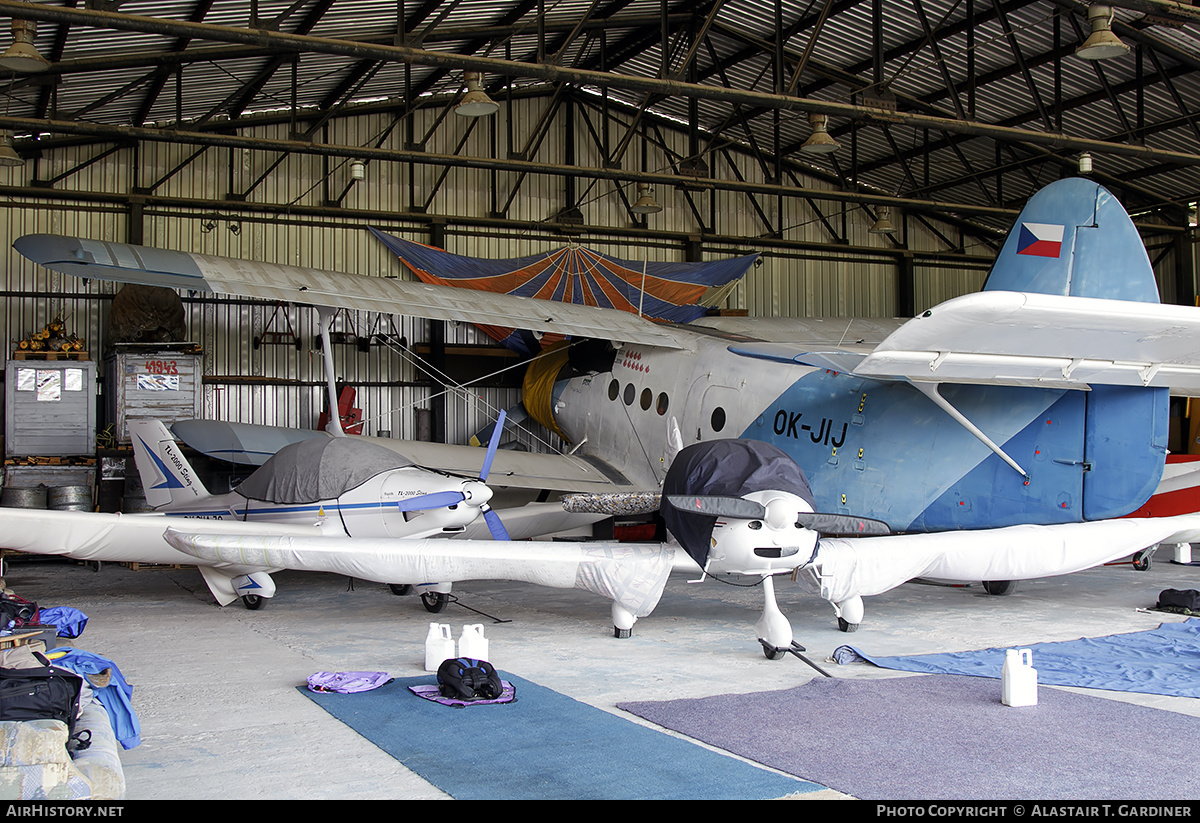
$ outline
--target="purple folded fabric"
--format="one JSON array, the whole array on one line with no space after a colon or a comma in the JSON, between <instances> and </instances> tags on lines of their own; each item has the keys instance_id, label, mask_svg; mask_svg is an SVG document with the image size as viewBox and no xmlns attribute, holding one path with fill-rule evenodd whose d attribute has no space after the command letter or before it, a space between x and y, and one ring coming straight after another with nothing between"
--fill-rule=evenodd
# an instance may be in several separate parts
<instances>
[{"instance_id":1,"label":"purple folded fabric","mask_svg":"<svg viewBox=\"0 0 1200 823\"><path fill-rule=\"evenodd\" d=\"M394 679L385 672L363 672L317 672L307 678L307 685L310 690L316 692L328 692L351 693L368 691L384 685Z\"/></svg>"}]
</instances>

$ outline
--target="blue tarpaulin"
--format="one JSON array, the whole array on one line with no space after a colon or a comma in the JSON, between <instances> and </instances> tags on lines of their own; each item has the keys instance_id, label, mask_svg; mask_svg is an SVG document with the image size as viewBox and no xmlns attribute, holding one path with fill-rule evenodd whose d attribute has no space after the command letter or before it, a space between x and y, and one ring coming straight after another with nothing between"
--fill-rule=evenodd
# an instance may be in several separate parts
<instances>
[{"instance_id":1,"label":"blue tarpaulin","mask_svg":"<svg viewBox=\"0 0 1200 823\"><path fill-rule=\"evenodd\" d=\"M1032 664L1040 684L1200 698L1200 618L1180 623L1165 623L1150 631L1021 646L1032 651ZM838 662L851 662L856 656L879 667L902 671L1001 678L1006 648L896 657L874 656L856 647L842 646L833 653Z\"/></svg>"}]
</instances>

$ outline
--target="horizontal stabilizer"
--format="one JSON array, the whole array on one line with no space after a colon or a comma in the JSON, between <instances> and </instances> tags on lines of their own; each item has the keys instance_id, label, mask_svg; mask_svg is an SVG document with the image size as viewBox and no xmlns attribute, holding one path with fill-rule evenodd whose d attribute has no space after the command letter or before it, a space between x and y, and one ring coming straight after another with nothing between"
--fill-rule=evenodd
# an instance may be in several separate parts
<instances>
[{"instance_id":1,"label":"horizontal stabilizer","mask_svg":"<svg viewBox=\"0 0 1200 823\"><path fill-rule=\"evenodd\" d=\"M991 291L954 298L905 323L853 369L856 375L881 379L905 379L917 382L968 383L1086 389L1093 385L1168 387L1175 396L1200 396L1200 308L1128 301Z\"/></svg>"}]
</instances>

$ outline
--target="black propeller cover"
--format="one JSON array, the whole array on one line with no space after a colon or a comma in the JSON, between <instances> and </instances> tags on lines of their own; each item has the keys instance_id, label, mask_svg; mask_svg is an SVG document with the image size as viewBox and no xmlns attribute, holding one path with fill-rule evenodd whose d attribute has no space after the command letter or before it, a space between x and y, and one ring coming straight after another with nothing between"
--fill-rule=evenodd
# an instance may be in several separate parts
<instances>
[{"instance_id":1,"label":"black propeller cover","mask_svg":"<svg viewBox=\"0 0 1200 823\"><path fill-rule=\"evenodd\" d=\"M794 493L815 508L815 501L804 473L788 454L775 446L761 441L729 439L698 443L681 450L668 470L663 487L663 496L695 497L710 496L738 497L752 492L772 490ZM717 515L665 505L660 509L666 527L702 569L706 564Z\"/></svg>"}]
</instances>

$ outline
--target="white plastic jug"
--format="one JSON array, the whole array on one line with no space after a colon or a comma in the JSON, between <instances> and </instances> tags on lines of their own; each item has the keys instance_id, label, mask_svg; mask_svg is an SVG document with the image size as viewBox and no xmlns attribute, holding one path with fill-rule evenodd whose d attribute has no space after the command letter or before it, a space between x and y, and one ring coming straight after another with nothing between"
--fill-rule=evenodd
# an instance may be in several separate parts
<instances>
[{"instance_id":1,"label":"white plastic jug","mask_svg":"<svg viewBox=\"0 0 1200 823\"><path fill-rule=\"evenodd\" d=\"M456 658L455 645L450 625L433 622L430 626L425 645L425 671L436 672L443 660Z\"/></svg>"},{"instance_id":2,"label":"white plastic jug","mask_svg":"<svg viewBox=\"0 0 1200 823\"><path fill-rule=\"evenodd\" d=\"M480 624L463 625L463 627L459 642L459 656L491 662L488 655L489 649L489 642L484 636L484 626Z\"/></svg>"},{"instance_id":3,"label":"white plastic jug","mask_svg":"<svg viewBox=\"0 0 1200 823\"><path fill-rule=\"evenodd\" d=\"M1002 704L1015 707L1037 705L1037 671L1032 666L1032 653L1030 649L1011 649L1006 652L1005 660L1002 671Z\"/></svg>"}]
</instances>

